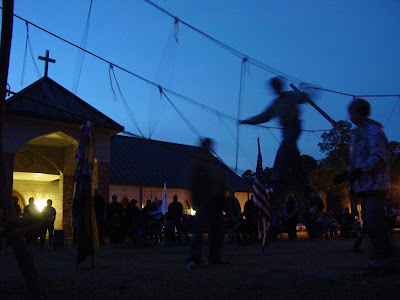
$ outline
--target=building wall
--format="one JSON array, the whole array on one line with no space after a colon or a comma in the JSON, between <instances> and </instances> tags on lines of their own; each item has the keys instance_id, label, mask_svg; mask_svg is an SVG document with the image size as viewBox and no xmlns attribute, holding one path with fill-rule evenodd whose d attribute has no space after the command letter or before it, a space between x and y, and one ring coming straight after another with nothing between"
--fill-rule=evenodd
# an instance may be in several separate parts
<instances>
[{"instance_id":1,"label":"building wall","mask_svg":"<svg viewBox=\"0 0 400 300\"><path fill-rule=\"evenodd\" d=\"M79 141L81 135L81 131L78 124L71 124L49 120L30 119L26 117L10 115L5 115L4 120L3 138L8 141L4 145L3 151L7 153L15 153L21 149L24 145L33 139L44 135L56 132L61 132L72 138L76 141ZM98 161L105 162L110 162L110 137L117 132L101 128L94 128L95 141L95 156Z\"/></svg>"},{"instance_id":2,"label":"building wall","mask_svg":"<svg viewBox=\"0 0 400 300\"><path fill-rule=\"evenodd\" d=\"M13 189L20 193L24 198L27 204L30 197L35 197L35 204L39 204L38 202L46 203L47 199L53 200L53 206L56 210L57 213L55 221L55 229L62 229L63 219L63 202L59 195L59 182L57 181L48 182L44 181L18 180L14 180L13 185Z\"/></svg>"},{"instance_id":3,"label":"building wall","mask_svg":"<svg viewBox=\"0 0 400 300\"><path fill-rule=\"evenodd\" d=\"M241 211L243 212L245 203L252 197L250 196L254 193L242 192L237 192L236 191L235 196L239 201L241 207Z\"/></svg>"}]
</instances>

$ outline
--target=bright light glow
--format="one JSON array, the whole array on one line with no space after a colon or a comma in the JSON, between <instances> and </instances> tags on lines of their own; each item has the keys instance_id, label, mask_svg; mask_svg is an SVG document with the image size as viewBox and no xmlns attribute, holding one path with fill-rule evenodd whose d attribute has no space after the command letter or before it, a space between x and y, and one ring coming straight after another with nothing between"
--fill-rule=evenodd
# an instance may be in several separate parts
<instances>
[{"instance_id":1,"label":"bright light glow","mask_svg":"<svg viewBox=\"0 0 400 300\"><path fill-rule=\"evenodd\" d=\"M43 181L54 181L59 179L60 177L60 175L50 174L39 173L21 172L14 172L13 175L13 179L16 180L24 180Z\"/></svg>"},{"instance_id":2,"label":"bright light glow","mask_svg":"<svg viewBox=\"0 0 400 300\"><path fill-rule=\"evenodd\" d=\"M42 199L38 198L40 199L35 199L35 202L34 203L37 207L40 212L42 211L45 206L47 206L47 199L45 200L46 199Z\"/></svg>"},{"instance_id":3,"label":"bright light glow","mask_svg":"<svg viewBox=\"0 0 400 300\"><path fill-rule=\"evenodd\" d=\"M195 214L196 216L196 211L191 208L190 211L190 215L194 216Z\"/></svg>"}]
</instances>

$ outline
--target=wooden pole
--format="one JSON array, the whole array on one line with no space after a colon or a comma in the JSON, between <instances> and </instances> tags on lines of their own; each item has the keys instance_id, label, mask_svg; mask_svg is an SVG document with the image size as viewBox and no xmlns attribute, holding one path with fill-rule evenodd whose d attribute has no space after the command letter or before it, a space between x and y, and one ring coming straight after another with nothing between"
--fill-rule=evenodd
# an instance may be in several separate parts
<instances>
[{"instance_id":1,"label":"wooden pole","mask_svg":"<svg viewBox=\"0 0 400 300\"><path fill-rule=\"evenodd\" d=\"M325 118L334 126L336 125L336 122L327 114L311 100L309 98L305 97L305 100L312 106ZM301 92L292 84L290 84L290 87L297 92Z\"/></svg>"},{"instance_id":2,"label":"wooden pole","mask_svg":"<svg viewBox=\"0 0 400 300\"><path fill-rule=\"evenodd\" d=\"M19 226L15 220L15 208L13 203L9 182L13 179L9 177L11 172L8 161L6 164L3 148L3 133L4 119L5 99L7 91L7 85L11 45L13 25L13 20L14 0L3 0L2 25L0 56L0 205L4 212L6 217L6 234L12 248L20 269L24 277L32 298L35 299L47 299L46 291L41 283L39 275L37 271L32 257L27 250L24 238L24 230Z\"/></svg>"}]
</instances>

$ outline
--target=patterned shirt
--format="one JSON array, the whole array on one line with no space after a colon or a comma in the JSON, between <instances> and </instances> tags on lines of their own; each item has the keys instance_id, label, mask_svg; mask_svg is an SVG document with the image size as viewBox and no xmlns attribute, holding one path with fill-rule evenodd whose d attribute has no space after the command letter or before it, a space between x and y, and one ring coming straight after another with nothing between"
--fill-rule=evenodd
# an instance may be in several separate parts
<instances>
[{"instance_id":1,"label":"patterned shirt","mask_svg":"<svg viewBox=\"0 0 400 300\"><path fill-rule=\"evenodd\" d=\"M369 119L354 130L351 140L350 149L350 161L351 169L361 168L362 173L352 184L352 188L353 192L381 191L385 191L389 189L390 181L390 163L389 146L388 141L382 129L382 125L375 121Z\"/></svg>"}]
</instances>

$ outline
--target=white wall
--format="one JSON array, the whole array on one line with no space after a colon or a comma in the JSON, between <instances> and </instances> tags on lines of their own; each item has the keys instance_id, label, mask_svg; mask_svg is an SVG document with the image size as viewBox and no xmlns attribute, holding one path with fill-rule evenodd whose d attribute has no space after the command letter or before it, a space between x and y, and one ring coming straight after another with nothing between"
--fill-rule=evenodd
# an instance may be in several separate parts
<instances>
[{"instance_id":1,"label":"white wall","mask_svg":"<svg viewBox=\"0 0 400 300\"><path fill-rule=\"evenodd\" d=\"M54 181L50 182L44 181L18 180L14 180L13 185L13 189L20 193L24 198L26 203L28 204L28 200L31 196L35 198L35 204L39 204L36 202L42 202L46 203L47 199L51 199L53 202L53 206L56 210L57 215L56 216L55 225L55 229L62 229L63 203L59 196L59 181Z\"/></svg>"}]
</instances>

